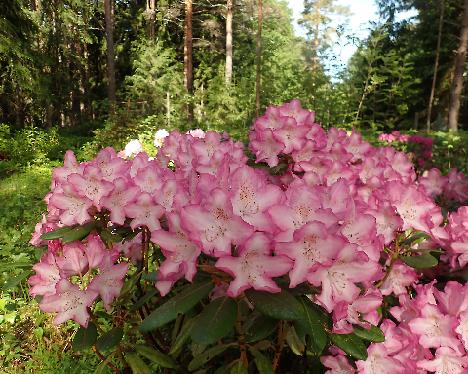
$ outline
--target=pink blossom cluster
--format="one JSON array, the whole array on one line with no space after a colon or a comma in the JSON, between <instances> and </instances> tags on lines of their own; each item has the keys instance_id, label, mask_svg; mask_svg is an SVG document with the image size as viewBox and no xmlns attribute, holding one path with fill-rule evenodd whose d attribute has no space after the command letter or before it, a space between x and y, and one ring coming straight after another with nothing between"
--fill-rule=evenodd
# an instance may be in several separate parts
<instances>
[{"instance_id":1,"label":"pink blossom cluster","mask_svg":"<svg viewBox=\"0 0 468 374\"><path fill-rule=\"evenodd\" d=\"M399 305L390 309L391 319L384 319L379 326L385 334L385 343L372 343L368 348L368 358L364 361L356 361L357 372L365 374L407 374L432 372L438 374L463 374L468 372L468 283L463 285L457 282L448 281L443 291L436 288L434 282L424 285L416 285L414 288L418 296L412 298L406 293L399 296ZM321 357L322 363L331 370L326 373L355 373L356 369L349 363L341 350L331 349L333 355Z\"/></svg>"},{"instance_id":2,"label":"pink blossom cluster","mask_svg":"<svg viewBox=\"0 0 468 374\"><path fill-rule=\"evenodd\" d=\"M418 183L423 186L430 195L434 198L440 196L446 199L455 201L455 202L463 204L468 202L468 180L464 174L456 169L451 169L447 175L447 176L442 175L439 169L433 167L432 169L425 171L418 180Z\"/></svg>"},{"instance_id":3,"label":"pink blossom cluster","mask_svg":"<svg viewBox=\"0 0 468 374\"><path fill-rule=\"evenodd\" d=\"M313 300L333 314L334 332L349 332L356 323L366 327L377 321L376 309L382 304L382 295L401 295L420 275L403 263L396 263L380 289L375 285L383 277L390 260L383 248L392 248L396 237L412 230L423 231L439 241L449 238L440 209L425 188L416 184L416 175L408 156L389 147L377 148L362 140L360 135L333 128L327 132L315 122L313 112L301 108L300 103L296 100L278 107L271 107L254 123L250 136L250 149L256 155L257 167L250 166L242 143L231 140L227 135L208 131L203 134L184 134L174 131L167 135L154 160L141 152L129 160L119 158L112 148L103 149L91 162L77 163L72 153L67 151L64 166L54 170L51 191L46 198L48 213L43 224L38 225L33 241L38 244L40 234L58 227L87 223L97 219L107 219L109 227L128 226L135 230L147 229L153 243L159 246L165 259L158 268L156 286L164 297L182 277L191 282L201 265L210 264L230 276L226 291L227 296L236 297L248 288L275 293L281 290L275 278L288 276L290 288L306 282L319 289ZM37 274L30 280L34 295L45 295L40 307L45 311L58 311L57 323L71 318L85 326L87 319L86 309L98 296L93 281L102 274L112 284L120 285L127 269L126 260L141 261L141 233L133 239L103 250L105 262L95 265L88 256L90 243L98 240L94 233L86 241L66 244L49 240L49 249L36 267ZM118 293L116 288L103 288L98 292L107 308ZM73 247L73 273L66 272L62 265L69 247ZM264 165L282 169L281 175L272 175ZM73 305L83 305L78 318Z\"/></svg>"},{"instance_id":4,"label":"pink blossom cluster","mask_svg":"<svg viewBox=\"0 0 468 374\"><path fill-rule=\"evenodd\" d=\"M128 267L127 263L116 263L120 253L116 250L108 250L97 234L90 234L85 242L77 241L63 245L58 239L48 242L48 250L33 268L37 274L30 277L29 284L32 286L29 291L32 296L43 295L40 305L40 309L46 312L53 312L57 313L53 323L59 324L70 319L74 320L83 326L87 326L90 317L87 309L100 297L106 310L110 310L112 302L119 296ZM48 222L39 223L42 228L53 229L57 226ZM32 242L40 244L36 236Z\"/></svg>"},{"instance_id":5,"label":"pink blossom cluster","mask_svg":"<svg viewBox=\"0 0 468 374\"><path fill-rule=\"evenodd\" d=\"M418 148L414 150L417 157L416 161L419 167L423 168L426 164L428 159L430 159L432 156L433 139L429 137L425 137L420 135L412 135L402 134L398 131L393 131L392 133L388 134L383 133L379 135L378 139L383 142L392 143L392 142L409 143L416 146Z\"/></svg>"}]
</instances>

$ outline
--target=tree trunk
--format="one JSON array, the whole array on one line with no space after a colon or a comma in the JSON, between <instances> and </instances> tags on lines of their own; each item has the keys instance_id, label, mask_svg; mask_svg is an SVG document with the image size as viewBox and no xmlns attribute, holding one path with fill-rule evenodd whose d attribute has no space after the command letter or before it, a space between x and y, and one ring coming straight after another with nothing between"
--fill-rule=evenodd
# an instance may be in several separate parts
<instances>
[{"instance_id":1,"label":"tree trunk","mask_svg":"<svg viewBox=\"0 0 468 374\"><path fill-rule=\"evenodd\" d=\"M257 26L258 26L257 32L256 43L256 117L259 117L260 107L261 82L261 71L262 49L262 33L263 11L262 0L257 0L257 12L258 22Z\"/></svg>"},{"instance_id":2,"label":"tree trunk","mask_svg":"<svg viewBox=\"0 0 468 374\"><path fill-rule=\"evenodd\" d=\"M147 0L146 3L146 8L148 27L148 35L151 40L154 39L155 35L155 25L156 5L156 0Z\"/></svg>"},{"instance_id":3,"label":"tree trunk","mask_svg":"<svg viewBox=\"0 0 468 374\"><path fill-rule=\"evenodd\" d=\"M110 104L111 108L111 112L113 112L115 108L116 94L115 67L115 59L114 44L113 33L114 29L113 18L113 0L104 0L105 22L106 39L107 49L107 64L108 86L108 97Z\"/></svg>"},{"instance_id":4,"label":"tree trunk","mask_svg":"<svg viewBox=\"0 0 468 374\"><path fill-rule=\"evenodd\" d=\"M226 84L230 84L232 79L232 57L233 53L232 38L232 31L233 9L233 0L227 0L226 26L226 59L225 74L225 78Z\"/></svg>"},{"instance_id":5,"label":"tree trunk","mask_svg":"<svg viewBox=\"0 0 468 374\"><path fill-rule=\"evenodd\" d=\"M192 0L185 0L185 13L184 36L184 84L186 91L189 96L193 94L193 72L192 49ZM186 107L187 115L187 119L190 124L193 122L193 104L190 97Z\"/></svg>"},{"instance_id":6,"label":"tree trunk","mask_svg":"<svg viewBox=\"0 0 468 374\"><path fill-rule=\"evenodd\" d=\"M445 4L444 0L440 0L440 11L438 27L438 33L436 51L434 66L434 70L432 83L429 101L427 111L426 126L428 132L431 127L431 115L435 91L439 62L440 51L443 22L444 16Z\"/></svg>"},{"instance_id":7,"label":"tree trunk","mask_svg":"<svg viewBox=\"0 0 468 374\"><path fill-rule=\"evenodd\" d=\"M455 59L453 80L452 80L450 97L449 116L449 131L457 131L458 127L458 122L462 89L463 87L463 80L464 66L466 58L468 39L468 0L464 0L463 22L460 35L460 42Z\"/></svg>"}]
</instances>

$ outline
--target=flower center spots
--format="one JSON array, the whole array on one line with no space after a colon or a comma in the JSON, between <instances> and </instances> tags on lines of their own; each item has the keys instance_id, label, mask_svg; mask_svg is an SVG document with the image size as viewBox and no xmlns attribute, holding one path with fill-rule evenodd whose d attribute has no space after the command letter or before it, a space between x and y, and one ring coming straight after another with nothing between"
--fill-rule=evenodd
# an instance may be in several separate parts
<instances>
[{"instance_id":1,"label":"flower center spots","mask_svg":"<svg viewBox=\"0 0 468 374\"><path fill-rule=\"evenodd\" d=\"M240 214L256 214L259 210L259 204L255 201L256 195L251 186L244 184L239 188L239 198L242 204L242 208L240 210Z\"/></svg>"},{"instance_id":2,"label":"flower center spots","mask_svg":"<svg viewBox=\"0 0 468 374\"><path fill-rule=\"evenodd\" d=\"M226 227L219 225L210 225L205 231L205 235L207 242L211 242L215 241L218 237L223 237L227 231Z\"/></svg>"},{"instance_id":3,"label":"flower center spots","mask_svg":"<svg viewBox=\"0 0 468 374\"><path fill-rule=\"evenodd\" d=\"M412 203L407 201L398 209L399 214L406 220L414 220L416 219L417 213L416 209Z\"/></svg>"},{"instance_id":4,"label":"flower center spots","mask_svg":"<svg viewBox=\"0 0 468 374\"><path fill-rule=\"evenodd\" d=\"M227 221L229 218L228 214L226 213L224 209L220 208L215 208L213 211L213 215L216 220L221 221Z\"/></svg>"},{"instance_id":5,"label":"flower center spots","mask_svg":"<svg viewBox=\"0 0 468 374\"><path fill-rule=\"evenodd\" d=\"M304 237L302 244L302 255L309 261L317 261L318 253L317 245L318 239L319 238L315 235L311 235Z\"/></svg>"}]
</instances>

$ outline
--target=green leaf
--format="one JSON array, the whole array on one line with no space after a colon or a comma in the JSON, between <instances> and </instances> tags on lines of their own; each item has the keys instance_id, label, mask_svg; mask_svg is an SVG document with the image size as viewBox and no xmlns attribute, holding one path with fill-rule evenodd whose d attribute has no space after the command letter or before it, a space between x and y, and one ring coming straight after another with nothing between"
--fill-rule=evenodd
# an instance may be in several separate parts
<instances>
[{"instance_id":1,"label":"green leaf","mask_svg":"<svg viewBox=\"0 0 468 374\"><path fill-rule=\"evenodd\" d=\"M302 306L297 299L288 292L284 290L279 293L271 293L249 290L247 292L247 296L254 305L255 309L259 310L263 314L272 318L283 320L296 320L302 318Z\"/></svg>"},{"instance_id":2,"label":"green leaf","mask_svg":"<svg viewBox=\"0 0 468 374\"><path fill-rule=\"evenodd\" d=\"M146 346L141 345L137 345L135 348L137 352L142 356L147 358L160 366L166 368L176 368L177 364L174 359L167 355L153 348Z\"/></svg>"},{"instance_id":3,"label":"green leaf","mask_svg":"<svg viewBox=\"0 0 468 374\"><path fill-rule=\"evenodd\" d=\"M254 360L259 374L274 374L274 370L273 369L272 364L268 358L260 352L258 350L250 348L250 352L254 355Z\"/></svg>"},{"instance_id":4,"label":"green leaf","mask_svg":"<svg viewBox=\"0 0 468 374\"><path fill-rule=\"evenodd\" d=\"M102 361L96 368L94 372L94 374L100 374L107 373L108 367L106 363L108 361Z\"/></svg>"},{"instance_id":5,"label":"green leaf","mask_svg":"<svg viewBox=\"0 0 468 374\"><path fill-rule=\"evenodd\" d=\"M201 313L196 319L196 321L191 331L191 337L194 342L208 345L213 343L225 336L234 328L237 312L237 304L234 299L227 297L220 297L211 302Z\"/></svg>"},{"instance_id":6,"label":"green leaf","mask_svg":"<svg viewBox=\"0 0 468 374\"><path fill-rule=\"evenodd\" d=\"M295 329L299 336L303 335L308 335L310 338L306 347L316 354L320 354L326 346L328 339L325 329L328 323L328 316L322 312L308 298L304 297L300 300L303 310L303 317L294 322Z\"/></svg>"},{"instance_id":7,"label":"green leaf","mask_svg":"<svg viewBox=\"0 0 468 374\"><path fill-rule=\"evenodd\" d=\"M352 333L353 334L330 334L330 337L333 344L340 348L349 355L357 359L362 360L367 360L367 348L363 342L359 337Z\"/></svg>"},{"instance_id":8,"label":"green leaf","mask_svg":"<svg viewBox=\"0 0 468 374\"><path fill-rule=\"evenodd\" d=\"M248 374L248 368L239 360L231 367L230 374Z\"/></svg>"},{"instance_id":9,"label":"green leaf","mask_svg":"<svg viewBox=\"0 0 468 374\"><path fill-rule=\"evenodd\" d=\"M252 343L263 339L269 336L275 329L277 325L277 320L271 318L259 313L251 313L245 322L244 325L245 334L247 343Z\"/></svg>"},{"instance_id":10,"label":"green leaf","mask_svg":"<svg viewBox=\"0 0 468 374\"><path fill-rule=\"evenodd\" d=\"M153 330L175 319L178 314L184 314L196 305L201 300L209 294L213 287L211 280L195 284L193 284L188 286L181 292L156 309L149 315L145 318L139 328L141 332L145 332Z\"/></svg>"},{"instance_id":11,"label":"green leaf","mask_svg":"<svg viewBox=\"0 0 468 374\"><path fill-rule=\"evenodd\" d=\"M126 361L129 365L131 369L133 374L152 374L152 371L146 364L137 354L133 353L129 353L125 355L125 359Z\"/></svg>"},{"instance_id":12,"label":"green leaf","mask_svg":"<svg viewBox=\"0 0 468 374\"><path fill-rule=\"evenodd\" d=\"M109 350L113 348L119 344L123 337L123 332L122 328L116 327L115 327L103 335L99 337L99 338L96 342L96 349L101 352L103 352Z\"/></svg>"},{"instance_id":13,"label":"green leaf","mask_svg":"<svg viewBox=\"0 0 468 374\"><path fill-rule=\"evenodd\" d=\"M363 339L368 341L380 343L385 341L385 337L383 332L377 326L371 325L371 329L366 329L360 326L355 326L354 329L354 334Z\"/></svg>"},{"instance_id":14,"label":"green leaf","mask_svg":"<svg viewBox=\"0 0 468 374\"><path fill-rule=\"evenodd\" d=\"M403 246L410 246L413 244L417 244L422 242L430 238L431 237L427 234L423 232L416 232L408 238L404 240L401 244Z\"/></svg>"},{"instance_id":15,"label":"green leaf","mask_svg":"<svg viewBox=\"0 0 468 374\"><path fill-rule=\"evenodd\" d=\"M87 328L81 327L78 330L75 335L72 343L72 347L74 351L80 351L88 349L92 347L96 341L98 335L97 330L95 324L90 322Z\"/></svg>"},{"instance_id":16,"label":"green leaf","mask_svg":"<svg viewBox=\"0 0 468 374\"><path fill-rule=\"evenodd\" d=\"M94 221L78 226L74 227L67 232L62 235L62 241L63 243L67 243L72 242L77 240L81 240L87 236L93 229L95 226L95 222Z\"/></svg>"},{"instance_id":17,"label":"green leaf","mask_svg":"<svg viewBox=\"0 0 468 374\"><path fill-rule=\"evenodd\" d=\"M5 291L11 289L15 287L28 277L30 276L31 272L30 270L25 270L27 271L24 271L18 275L10 278L0 287L1 290Z\"/></svg>"},{"instance_id":18,"label":"green leaf","mask_svg":"<svg viewBox=\"0 0 468 374\"><path fill-rule=\"evenodd\" d=\"M287 328L286 341L289 346L294 354L299 356L304 354L305 346L304 341L302 341L300 337L298 335L294 327L295 326L288 326L284 328Z\"/></svg>"},{"instance_id":19,"label":"green leaf","mask_svg":"<svg viewBox=\"0 0 468 374\"><path fill-rule=\"evenodd\" d=\"M47 232L43 234L42 234L40 238L43 240L53 240L62 238L64 234L65 234L72 230L72 229L77 226L65 226L67 227L62 227L53 231Z\"/></svg>"},{"instance_id":20,"label":"green leaf","mask_svg":"<svg viewBox=\"0 0 468 374\"><path fill-rule=\"evenodd\" d=\"M195 321L195 319L190 319L184 323L181 330L175 340L170 350L169 355L176 357L177 357L186 341L187 341L190 335L190 333Z\"/></svg>"},{"instance_id":21,"label":"green leaf","mask_svg":"<svg viewBox=\"0 0 468 374\"><path fill-rule=\"evenodd\" d=\"M32 269L33 264L29 262L21 261L16 261L18 262L14 262L4 263L0 264L0 273L1 273L12 270L19 269Z\"/></svg>"},{"instance_id":22,"label":"green leaf","mask_svg":"<svg viewBox=\"0 0 468 374\"><path fill-rule=\"evenodd\" d=\"M422 269L429 268L436 266L438 264L438 260L428 252L424 252L420 255L416 256L400 256L400 259L405 262L405 263L411 267L418 269Z\"/></svg>"},{"instance_id":23,"label":"green leaf","mask_svg":"<svg viewBox=\"0 0 468 374\"><path fill-rule=\"evenodd\" d=\"M224 352L228 348L237 345L234 343L229 343L231 344L227 344L219 345L215 346L198 355L189 363L188 368L191 372L192 371L196 370L201 367L215 357L220 354Z\"/></svg>"}]
</instances>

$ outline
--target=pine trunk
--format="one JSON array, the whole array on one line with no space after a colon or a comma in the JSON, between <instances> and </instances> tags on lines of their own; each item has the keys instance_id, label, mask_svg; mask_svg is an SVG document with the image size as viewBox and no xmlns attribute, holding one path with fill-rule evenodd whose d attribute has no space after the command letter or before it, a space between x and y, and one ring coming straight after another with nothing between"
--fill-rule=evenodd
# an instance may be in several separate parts
<instances>
[{"instance_id":1,"label":"pine trunk","mask_svg":"<svg viewBox=\"0 0 468 374\"><path fill-rule=\"evenodd\" d=\"M155 25L156 5L156 0L147 0L146 3L146 9L148 25L148 35L150 39L154 39L155 37Z\"/></svg>"},{"instance_id":2,"label":"pine trunk","mask_svg":"<svg viewBox=\"0 0 468 374\"><path fill-rule=\"evenodd\" d=\"M193 72L192 49L192 0L185 0L185 13L184 36L184 84L186 92L189 96L193 94ZM190 100L186 107L187 115L187 119L189 123L193 123L193 105Z\"/></svg>"},{"instance_id":3,"label":"pine trunk","mask_svg":"<svg viewBox=\"0 0 468 374\"><path fill-rule=\"evenodd\" d=\"M449 131L458 131L458 122L462 89L463 87L463 74L467 51L468 37L468 0L464 1L463 21L461 29L459 46L456 54L454 66L454 73L451 88L449 112Z\"/></svg>"},{"instance_id":4,"label":"pine trunk","mask_svg":"<svg viewBox=\"0 0 468 374\"><path fill-rule=\"evenodd\" d=\"M256 117L259 117L260 109L261 80L261 71L262 49L262 31L263 13L263 9L262 0L257 0L257 12L258 22L257 26L258 26L257 32L256 43Z\"/></svg>"},{"instance_id":5,"label":"pine trunk","mask_svg":"<svg viewBox=\"0 0 468 374\"><path fill-rule=\"evenodd\" d=\"M233 9L233 0L227 0L226 26L226 59L225 74L225 78L226 84L230 84L232 79L232 67L233 69L232 62L233 53L232 38L232 31Z\"/></svg>"},{"instance_id":6,"label":"pine trunk","mask_svg":"<svg viewBox=\"0 0 468 374\"><path fill-rule=\"evenodd\" d=\"M107 51L107 64L108 86L108 97L111 107L111 111L112 113L115 107L116 95L115 66L115 59L114 44L113 33L114 29L113 18L113 0L104 0L105 24L106 37Z\"/></svg>"},{"instance_id":7,"label":"pine trunk","mask_svg":"<svg viewBox=\"0 0 468 374\"><path fill-rule=\"evenodd\" d=\"M440 0L440 11L438 27L438 33L436 51L434 66L433 78L427 112L426 125L427 131L431 130L431 117L433 102L435 94L435 89L436 85L439 62L441 42L444 14L445 4L444 0Z\"/></svg>"}]
</instances>

